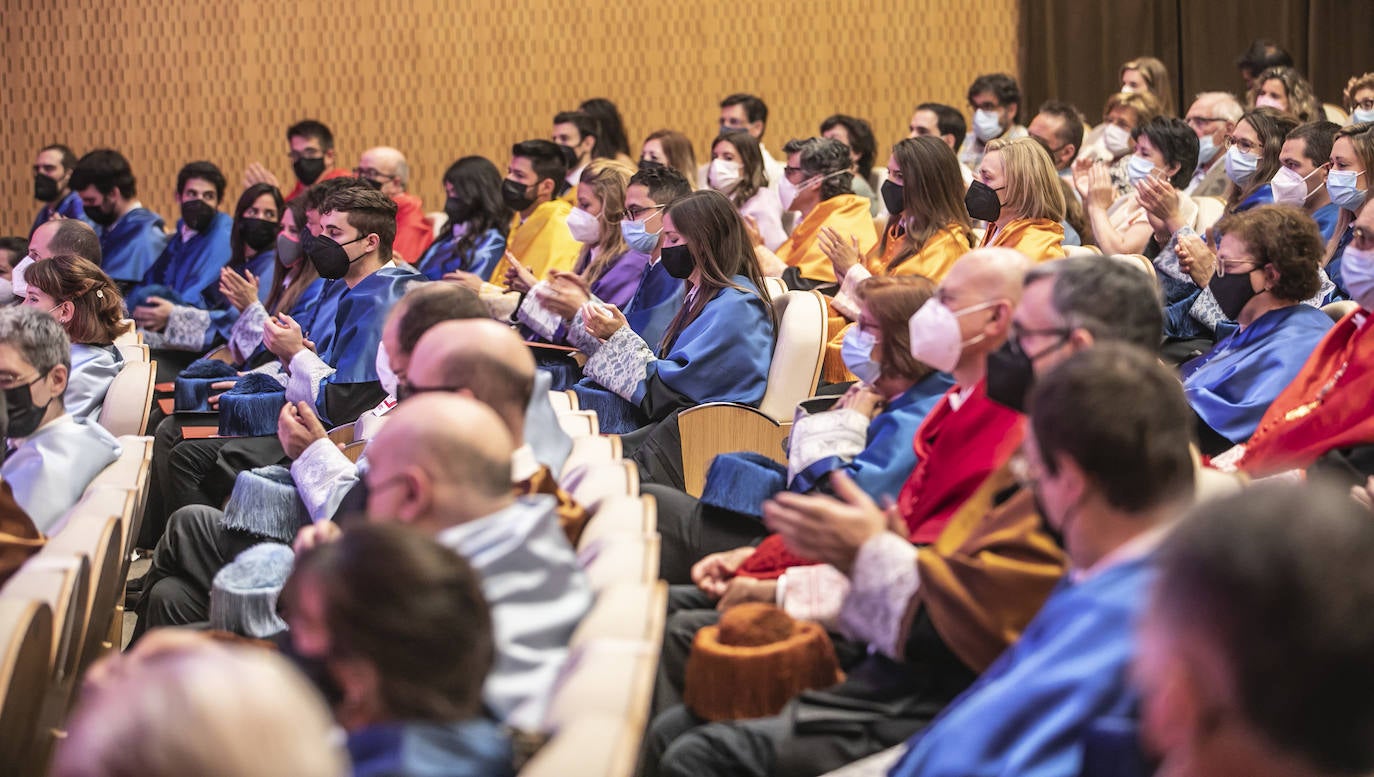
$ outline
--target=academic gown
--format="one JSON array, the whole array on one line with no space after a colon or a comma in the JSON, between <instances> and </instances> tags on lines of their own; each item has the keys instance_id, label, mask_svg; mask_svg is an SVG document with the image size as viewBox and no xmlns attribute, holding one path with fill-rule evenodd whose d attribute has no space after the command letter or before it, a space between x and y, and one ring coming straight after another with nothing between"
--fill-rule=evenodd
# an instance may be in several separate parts
<instances>
[{"instance_id":1,"label":"academic gown","mask_svg":"<svg viewBox=\"0 0 1374 777\"><path fill-rule=\"evenodd\" d=\"M112 346L103 347L85 344L73 344L71 348L72 367L64 397L64 405L70 415L76 418L96 423L110 385L124 365L118 350Z\"/></svg>"},{"instance_id":2,"label":"academic gown","mask_svg":"<svg viewBox=\"0 0 1374 777\"><path fill-rule=\"evenodd\" d=\"M1317 224L1322 237L1323 244L1327 243L1332 236L1339 220L1340 208L1334 203L1328 203L1312 213L1312 218Z\"/></svg>"},{"instance_id":3,"label":"academic gown","mask_svg":"<svg viewBox=\"0 0 1374 777\"><path fill-rule=\"evenodd\" d=\"M204 310L215 307L220 271L229 261L231 256L229 239L233 224L233 218L222 212L216 212L208 228L202 232L193 233L189 239L183 238L183 222L178 220L176 231L145 278L143 286L134 290L129 296L133 308L153 286L168 287L178 298L171 302Z\"/></svg>"},{"instance_id":4,"label":"academic gown","mask_svg":"<svg viewBox=\"0 0 1374 777\"><path fill-rule=\"evenodd\" d=\"M979 247L1003 247L1015 249L1036 263L1067 256L1063 246L1064 234L1062 226L1057 222L1046 219L1018 219L1009 222L993 234L991 226Z\"/></svg>"},{"instance_id":5,"label":"academic gown","mask_svg":"<svg viewBox=\"0 0 1374 777\"><path fill-rule=\"evenodd\" d=\"M1331 319L1320 310L1303 303L1270 311L1218 343L1209 353L1185 365L1181 373L1187 400L1201 421L1232 444L1244 442L1253 433L1266 409L1293 379L1319 342L1333 326Z\"/></svg>"},{"instance_id":6,"label":"academic gown","mask_svg":"<svg viewBox=\"0 0 1374 777\"><path fill-rule=\"evenodd\" d=\"M590 284L590 290L593 296L601 301L622 309L635 295L641 278L651 257L647 254L632 250L628 250L607 267L600 277ZM578 267L578 273L582 272L586 268Z\"/></svg>"},{"instance_id":7,"label":"academic gown","mask_svg":"<svg viewBox=\"0 0 1374 777\"><path fill-rule=\"evenodd\" d=\"M878 243L867 199L856 194L843 194L822 201L797 224L790 236L776 251L777 257L796 270L783 273L790 288L807 288L836 282L833 264L820 248L819 237L822 228L834 229L840 236L857 238L861 255L868 255Z\"/></svg>"},{"instance_id":8,"label":"academic gown","mask_svg":"<svg viewBox=\"0 0 1374 777\"><path fill-rule=\"evenodd\" d=\"M164 222L161 216L143 207L132 208L110 227L97 227L102 251L101 267L124 290L142 283L168 244L168 236L163 232Z\"/></svg>"},{"instance_id":9,"label":"academic gown","mask_svg":"<svg viewBox=\"0 0 1374 777\"><path fill-rule=\"evenodd\" d=\"M550 269L571 270L583 245L573 237L567 225L567 218L573 208L566 200L555 199L536 206L529 218L521 222L519 213L514 214L506 248L538 279L544 279ZM509 264L503 255L487 278L493 283L503 285Z\"/></svg>"},{"instance_id":10,"label":"academic gown","mask_svg":"<svg viewBox=\"0 0 1374 777\"><path fill-rule=\"evenodd\" d=\"M81 198L76 192L69 192L55 204L45 204L38 212L28 235L31 237L38 227L50 220L55 213L65 218L76 219L94 227L94 223L86 216Z\"/></svg>"},{"instance_id":11,"label":"academic gown","mask_svg":"<svg viewBox=\"0 0 1374 777\"><path fill-rule=\"evenodd\" d=\"M229 349L237 364L250 366L268 353L262 342L265 322L269 316L281 311L269 311L265 306L266 295L260 293L260 298L242 311L234 321L226 338ZM313 330L319 299L325 284L324 279L316 277L301 293L286 313L301 326L304 333Z\"/></svg>"},{"instance_id":12,"label":"academic gown","mask_svg":"<svg viewBox=\"0 0 1374 777\"><path fill-rule=\"evenodd\" d=\"M1350 299L1349 292L1344 283L1342 269L1343 252L1353 239L1353 223L1345 229L1337 242L1337 246L1332 258L1324 268L1335 288L1324 300L1324 305L1336 301Z\"/></svg>"},{"instance_id":13,"label":"academic gown","mask_svg":"<svg viewBox=\"0 0 1374 777\"><path fill-rule=\"evenodd\" d=\"M491 277L492 270L503 255L506 247L506 239L497 229L489 229L467 249L461 252L456 249L461 236L451 232L442 236L430 246L415 265L429 280L440 280L445 274L456 271L465 271L485 279Z\"/></svg>"},{"instance_id":14,"label":"academic gown","mask_svg":"<svg viewBox=\"0 0 1374 777\"><path fill-rule=\"evenodd\" d=\"M1136 643L1135 628L1155 576L1148 556L1122 561L1077 584L1063 581L1019 639L966 691L911 740L910 750L888 773L893 777L973 777L1014 774L1023 777L1057 777L1081 774L1085 743L1105 722L1131 721L1140 699L1127 678Z\"/></svg>"},{"instance_id":15,"label":"academic gown","mask_svg":"<svg viewBox=\"0 0 1374 777\"><path fill-rule=\"evenodd\" d=\"M232 336L236 323L242 314L218 289L218 275L214 286L206 290L204 296L208 306L205 310L185 305L176 305L169 318L166 332L168 336L166 346L185 350L208 351L215 343L227 340ZM242 275L250 271L259 281L257 303L264 303L272 291L276 266L275 248L258 253L242 262L230 262L226 265Z\"/></svg>"},{"instance_id":16,"label":"academic gown","mask_svg":"<svg viewBox=\"0 0 1374 777\"><path fill-rule=\"evenodd\" d=\"M447 777L507 777L512 774L513 751L508 736L493 722L480 718L443 723L423 721L394 722L374 724L348 734L347 746L352 767L352 777L431 777L438 774Z\"/></svg>"},{"instance_id":17,"label":"academic gown","mask_svg":"<svg viewBox=\"0 0 1374 777\"><path fill-rule=\"evenodd\" d=\"M77 420L65 414L41 427L25 440L11 439L10 444L17 445L0 466L0 477L13 488L15 500L32 519L38 530L48 535L56 534L63 526L68 512L80 499L86 488L97 475L118 458L122 448L114 436L98 424Z\"/></svg>"}]
</instances>

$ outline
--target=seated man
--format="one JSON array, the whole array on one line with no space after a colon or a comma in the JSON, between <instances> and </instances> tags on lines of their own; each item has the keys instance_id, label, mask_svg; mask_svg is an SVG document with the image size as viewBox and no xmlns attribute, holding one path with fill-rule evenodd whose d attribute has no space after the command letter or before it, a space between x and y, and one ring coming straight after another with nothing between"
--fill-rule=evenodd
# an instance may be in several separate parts
<instances>
[{"instance_id":1,"label":"seated man","mask_svg":"<svg viewBox=\"0 0 1374 777\"><path fill-rule=\"evenodd\" d=\"M968 105L973 111L973 127L964 140L959 160L971 170L977 170L980 166L988 143L999 138L1010 140L1028 136L1027 130L1019 124L1021 95L1019 86L1013 77L1000 73L979 75L970 86L967 93Z\"/></svg>"},{"instance_id":2,"label":"seated man","mask_svg":"<svg viewBox=\"0 0 1374 777\"><path fill-rule=\"evenodd\" d=\"M30 236L42 224L57 216L64 218L80 220L90 225L85 215L80 196L70 188L69 182L78 158L70 148L60 143L44 147L39 151L34 164L34 198L44 204L40 209L29 232Z\"/></svg>"},{"instance_id":3,"label":"seated man","mask_svg":"<svg viewBox=\"0 0 1374 777\"><path fill-rule=\"evenodd\" d=\"M1197 96L1186 112L1185 120L1199 138L1198 164L1189 184L1183 191L1193 197L1223 197L1229 185L1225 162L1227 139L1244 114L1244 109L1232 94L1225 92L1204 92Z\"/></svg>"},{"instance_id":4,"label":"seated man","mask_svg":"<svg viewBox=\"0 0 1374 777\"><path fill-rule=\"evenodd\" d=\"M502 195L505 202L515 213L507 243L507 254L497 264L488 280L495 284L502 284L516 267L511 263L511 257L537 280L545 277L549 270L571 271L582 246L572 235L566 221L573 207L560 197L568 190L566 158L561 148L549 140L528 140L514 145L506 177L502 185Z\"/></svg>"},{"instance_id":5,"label":"seated man","mask_svg":"<svg viewBox=\"0 0 1374 777\"><path fill-rule=\"evenodd\" d=\"M1181 777L1265 777L1283 775L1353 775L1374 773L1374 686L1374 633L1350 626L1350 614L1374 610L1374 578L1367 560L1374 554L1374 526L1368 514L1339 492L1287 486L1257 488L1206 504L1174 530L1157 553L1159 581L1141 626L1134 676L1144 698L1141 715L1142 739L1164 759L1158 773ZM1302 624L1301 628L1274 629L1278 623Z\"/></svg>"},{"instance_id":6,"label":"seated man","mask_svg":"<svg viewBox=\"0 0 1374 777\"><path fill-rule=\"evenodd\" d=\"M318 182L352 175L349 171L335 167L336 157L333 134L327 125L313 119L306 119L291 125L286 132L290 150L288 154L296 184L285 197L288 202L303 194L309 187ZM259 163L255 162L249 165L244 176L245 189L257 183L267 183L284 191L276 176Z\"/></svg>"},{"instance_id":7,"label":"seated man","mask_svg":"<svg viewBox=\"0 0 1374 777\"><path fill-rule=\"evenodd\" d=\"M59 255L71 255L86 259L99 267L103 261L100 238L86 222L74 219L61 219L42 223L36 228L29 239L27 253L19 263L13 267L12 278L13 289L16 296L25 296L27 289L24 274L28 266L37 261L43 261Z\"/></svg>"},{"instance_id":8,"label":"seated man","mask_svg":"<svg viewBox=\"0 0 1374 777\"><path fill-rule=\"evenodd\" d=\"M854 194L852 188L852 164L848 149L843 143L825 137L789 141L784 148L788 162L783 194L795 193L790 200L784 195L783 209L802 213L802 219L776 253L769 250L755 233L751 234L764 275L782 276L790 289L806 289L834 285L836 281L833 263L821 248L819 239L823 228L833 230L845 239L857 241L859 254L866 257L878 242L867 198Z\"/></svg>"},{"instance_id":9,"label":"seated man","mask_svg":"<svg viewBox=\"0 0 1374 777\"><path fill-rule=\"evenodd\" d=\"M1074 105L1052 99L1042 104L1028 126L1028 134L1044 141L1060 177L1072 185L1073 179L1073 164L1083 143L1084 129L1084 116Z\"/></svg>"},{"instance_id":10,"label":"seated man","mask_svg":"<svg viewBox=\"0 0 1374 777\"><path fill-rule=\"evenodd\" d=\"M910 121L908 138L923 136L932 136L941 138L957 155L964 142L967 126L962 114L953 107L939 103L927 102L917 106ZM966 188L973 182L974 172L968 165L961 161L960 170Z\"/></svg>"},{"instance_id":11,"label":"seated man","mask_svg":"<svg viewBox=\"0 0 1374 777\"><path fill-rule=\"evenodd\" d=\"M553 120L552 137L553 142L570 150L576 161L571 167L565 178L574 197L576 186L580 181L583 172L591 161L600 133L596 119L583 111L567 111L556 114Z\"/></svg>"},{"instance_id":12,"label":"seated man","mask_svg":"<svg viewBox=\"0 0 1374 777\"><path fill-rule=\"evenodd\" d=\"M1300 208L1316 222L1324 244L1330 241L1339 220L1340 208L1332 202L1325 186L1332 146L1339 126L1332 122L1321 120L1300 125L1286 136L1279 158L1281 168L1271 183L1274 188L1275 203Z\"/></svg>"},{"instance_id":13,"label":"seated man","mask_svg":"<svg viewBox=\"0 0 1374 777\"><path fill-rule=\"evenodd\" d=\"M5 392L9 452L0 468L0 476L13 491L15 501L30 517L39 531L50 535L61 529L68 511L79 501L88 484L121 454L117 440L101 426L74 419L65 411L63 397L70 370L70 343L60 324L45 312L28 306L0 308L0 388Z\"/></svg>"},{"instance_id":14,"label":"seated man","mask_svg":"<svg viewBox=\"0 0 1374 777\"><path fill-rule=\"evenodd\" d=\"M396 236L393 242L393 251L398 254L401 260L411 263L417 263L433 240L434 225L424 211L422 201L418 196L408 193L409 169L406 159L398 149L387 147L375 147L363 152L354 173L361 179L388 196L397 204Z\"/></svg>"},{"instance_id":15,"label":"seated man","mask_svg":"<svg viewBox=\"0 0 1374 777\"><path fill-rule=\"evenodd\" d=\"M164 250L168 241L162 217L143 207L136 197L137 191L136 180L127 160L116 150L101 149L88 153L80 159L72 173L69 186L82 198L84 215L96 226L103 255L102 268L125 292L141 282Z\"/></svg>"}]
</instances>

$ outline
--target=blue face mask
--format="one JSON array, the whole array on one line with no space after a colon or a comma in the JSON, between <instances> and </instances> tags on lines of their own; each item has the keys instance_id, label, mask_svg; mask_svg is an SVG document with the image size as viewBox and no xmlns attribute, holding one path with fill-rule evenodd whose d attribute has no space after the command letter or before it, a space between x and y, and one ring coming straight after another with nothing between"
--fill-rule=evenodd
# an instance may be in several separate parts
<instances>
[{"instance_id":1,"label":"blue face mask","mask_svg":"<svg viewBox=\"0 0 1374 777\"><path fill-rule=\"evenodd\" d=\"M882 370L880 365L872 359L872 353L875 343L875 337L855 324L848 329L842 340L841 355L846 368L863 383L872 386L881 376Z\"/></svg>"},{"instance_id":2,"label":"blue face mask","mask_svg":"<svg viewBox=\"0 0 1374 777\"><path fill-rule=\"evenodd\" d=\"M620 222L620 228L625 241L632 250L645 254L650 254L658 243L659 233L650 233L646 231L644 222L625 219Z\"/></svg>"},{"instance_id":3,"label":"blue face mask","mask_svg":"<svg viewBox=\"0 0 1374 777\"><path fill-rule=\"evenodd\" d=\"M1218 152L1220 147L1214 141L1213 136L1209 134L1200 138L1198 155L1199 165L1208 164L1214 159Z\"/></svg>"},{"instance_id":4,"label":"blue face mask","mask_svg":"<svg viewBox=\"0 0 1374 777\"><path fill-rule=\"evenodd\" d=\"M1129 159L1127 172L1129 182L1134 185L1139 183L1148 177L1154 170L1156 166L1152 161L1147 158L1136 154Z\"/></svg>"},{"instance_id":5,"label":"blue face mask","mask_svg":"<svg viewBox=\"0 0 1374 777\"><path fill-rule=\"evenodd\" d=\"M1225 162L1227 177L1238 186L1244 186L1253 176L1257 170L1258 156L1247 154L1241 151L1238 146L1234 146L1228 151Z\"/></svg>"},{"instance_id":6,"label":"blue face mask","mask_svg":"<svg viewBox=\"0 0 1374 777\"><path fill-rule=\"evenodd\" d=\"M1326 185L1330 199L1339 207L1352 211L1356 211L1364 204L1367 194L1367 190L1357 188L1357 181L1362 174L1362 171L1344 170L1333 170L1327 175Z\"/></svg>"}]
</instances>

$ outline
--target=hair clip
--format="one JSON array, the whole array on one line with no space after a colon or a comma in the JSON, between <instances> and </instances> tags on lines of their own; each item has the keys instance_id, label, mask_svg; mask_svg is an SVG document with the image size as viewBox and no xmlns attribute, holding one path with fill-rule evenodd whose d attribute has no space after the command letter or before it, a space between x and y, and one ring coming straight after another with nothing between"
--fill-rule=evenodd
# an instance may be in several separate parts
<instances>
[{"instance_id":1,"label":"hair clip","mask_svg":"<svg viewBox=\"0 0 1374 777\"><path fill-rule=\"evenodd\" d=\"M97 289L96 294L97 298L101 300L103 300L104 299L103 290Z\"/></svg>"}]
</instances>

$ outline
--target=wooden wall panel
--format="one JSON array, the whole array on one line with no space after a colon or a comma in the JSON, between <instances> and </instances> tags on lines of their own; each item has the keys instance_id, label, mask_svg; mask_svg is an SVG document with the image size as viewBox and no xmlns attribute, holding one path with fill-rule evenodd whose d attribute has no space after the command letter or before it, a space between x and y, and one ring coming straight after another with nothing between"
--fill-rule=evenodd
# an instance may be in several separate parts
<instances>
[{"instance_id":1,"label":"wooden wall panel","mask_svg":"<svg viewBox=\"0 0 1374 777\"><path fill-rule=\"evenodd\" d=\"M3 0L5 37L0 106L0 235L25 232L39 204L31 199L31 163L39 146L64 141L80 153L99 147L117 147L131 159L144 204L174 220L174 174L183 163L202 158L218 163L231 181L227 199L236 198L246 164L260 160L287 182L285 127L307 116L325 121L335 132L342 166L352 167L363 148L393 144L409 155L413 188L432 210L442 208L442 170L460 155L480 152L504 167L511 142L549 135L552 114L599 95L619 104L634 148L651 131L668 126L688 133L703 156L715 131L717 101L732 91L752 91L767 100L772 114L765 143L777 154L787 137L814 135L821 119L834 112L852 113L872 121L882 150L903 136L912 107L928 98L964 108L965 87L980 71L1016 72L1017 0L690 0L677 4L510 0L505 4L427 0L324 0L201 2L178 0Z\"/></svg>"}]
</instances>

